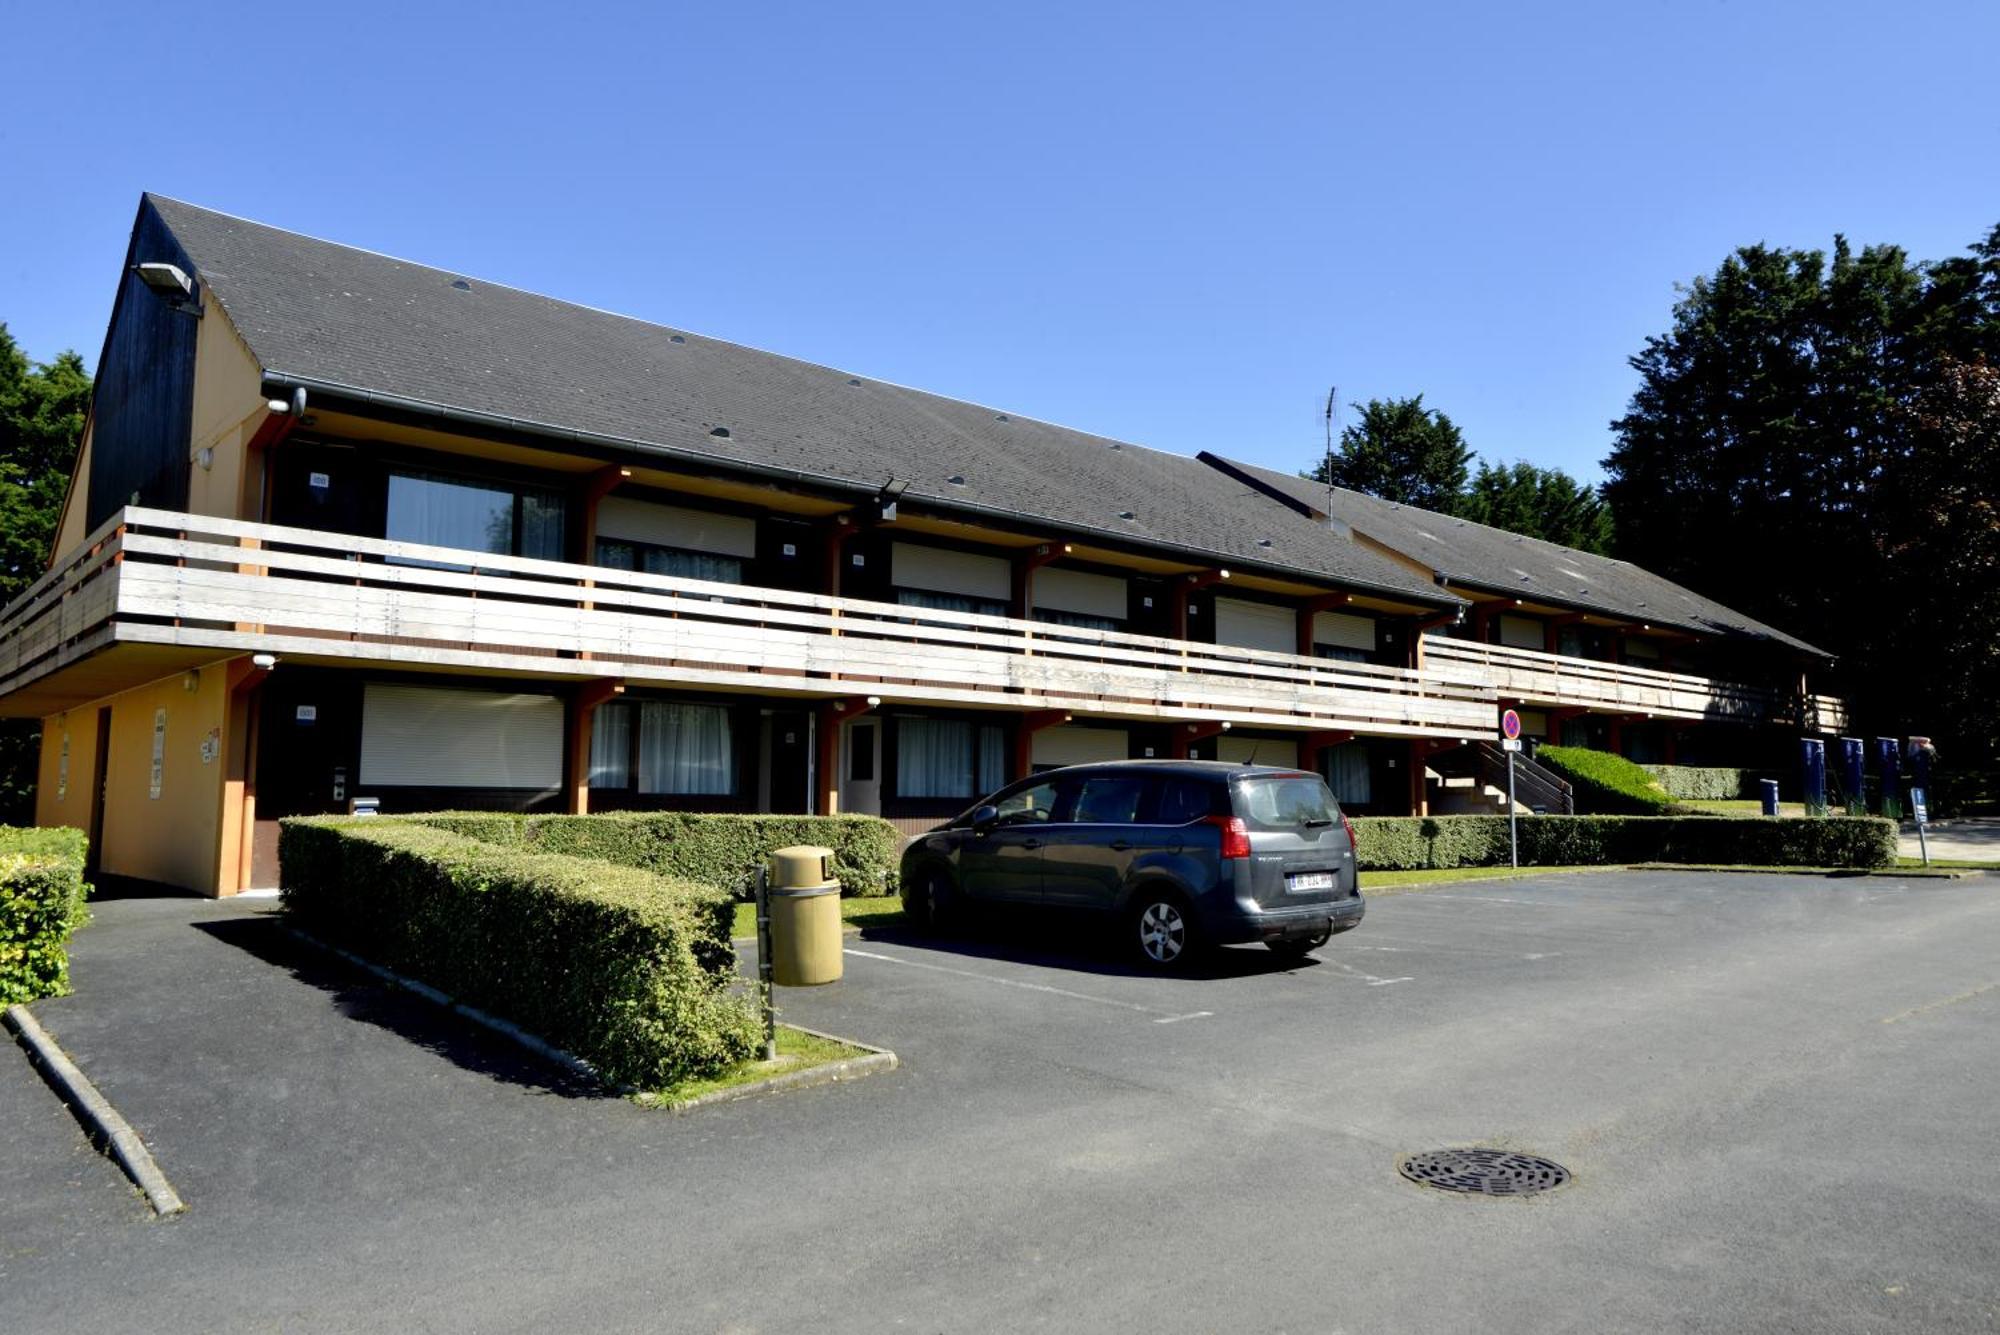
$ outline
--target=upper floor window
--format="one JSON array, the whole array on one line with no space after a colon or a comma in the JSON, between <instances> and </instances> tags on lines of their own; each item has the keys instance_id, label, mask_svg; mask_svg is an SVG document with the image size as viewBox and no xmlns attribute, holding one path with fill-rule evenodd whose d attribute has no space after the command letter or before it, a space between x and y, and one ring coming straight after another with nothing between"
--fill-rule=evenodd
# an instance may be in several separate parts
<instances>
[{"instance_id":1,"label":"upper floor window","mask_svg":"<svg viewBox=\"0 0 2000 1335\"><path fill-rule=\"evenodd\" d=\"M555 560L564 559L565 506L560 492L518 488L418 472L396 472L388 477L385 536L390 540L502 555L516 555Z\"/></svg>"},{"instance_id":2,"label":"upper floor window","mask_svg":"<svg viewBox=\"0 0 2000 1335\"><path fill-rule=\"evenodd\" d=\"M626 540L598 539L594 562L601 567L725 583L740 584L744 582L743 561L740 557L679 549Z\"/></svg>"}]
</instances>

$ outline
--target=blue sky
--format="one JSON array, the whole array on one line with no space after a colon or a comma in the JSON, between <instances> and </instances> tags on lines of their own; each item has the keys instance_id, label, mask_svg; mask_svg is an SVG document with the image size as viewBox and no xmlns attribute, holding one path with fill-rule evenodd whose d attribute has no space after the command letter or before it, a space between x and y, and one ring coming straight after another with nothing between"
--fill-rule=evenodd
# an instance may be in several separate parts
<instances>
[{"instance_id":1,"label":"blue sky","mask_svg":"<svg viewBox=\"0 0 2000 1335\"><path fill-rule=\"evenodd\" d=\"M1625 359L1667 323L1675 284L1712 268L1734 245L1896 241L1923 258L1957 252L2000 219L2000 5L1977 3L1210 4L486 5L32 5L13 0L0 13L10 51L0 101L0 317L36 358L74 345L94 363L137 194L146 188L278 225L1171 450L1215 449L1284 468L1314 461L1329 382L1348 400L1424 392L1488 458L1526 458L1593 478L1634 381Z\"/></svg>"}]
</instances>

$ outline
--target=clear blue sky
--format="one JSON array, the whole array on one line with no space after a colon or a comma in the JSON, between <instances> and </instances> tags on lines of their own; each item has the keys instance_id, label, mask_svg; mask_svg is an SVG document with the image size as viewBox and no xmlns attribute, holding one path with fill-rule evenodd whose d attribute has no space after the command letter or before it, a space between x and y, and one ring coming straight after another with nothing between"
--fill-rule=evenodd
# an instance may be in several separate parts
<instances>
[{"instance_id":1,"label":"clear blue sky","mask_svg":"<svg viewBox=\"0 0 2000 1335\"><path fill-rule=\"evenodd\" d=\"M1592 478L1634 381L1625 359L1666 324L1674 288L1743 243L1900 242L1921 258L1958 252L2000 218L2000 4L1963 2L1294 4L889 4L427 5L27 4L0 8L7 54L0 96L0 318L38 359L73 345L95 362L137 194L147 188L255 219L1176 451L1212 448L1285 468L1313 462L1328 382L1348 400L1419 392L1454 416L1482 455L1557 465Z\"/></svg>"}]
</instances>

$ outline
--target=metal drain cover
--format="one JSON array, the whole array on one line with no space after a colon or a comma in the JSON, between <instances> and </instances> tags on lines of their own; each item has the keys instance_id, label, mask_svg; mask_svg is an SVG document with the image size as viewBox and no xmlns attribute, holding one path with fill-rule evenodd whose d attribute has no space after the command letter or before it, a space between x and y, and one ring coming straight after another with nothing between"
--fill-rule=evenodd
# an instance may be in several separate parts
<instances>
[{"instance_id":1,"label":"metal drain cover","mask_svg":"<svg viewBox=\"0 0 2000 1335\"><path fill-rule=\"evenodd\" d=\"M1399 1173L1414 1183L1446 1191L1495 1196L1521 1196L1551 1190L1569 1183L1571 1175L1568 1169L1543 1158L1501 1150L1473 1148L1437 1150L1404 1156L1398 1163Z\"/></svg>"}]
</instances>

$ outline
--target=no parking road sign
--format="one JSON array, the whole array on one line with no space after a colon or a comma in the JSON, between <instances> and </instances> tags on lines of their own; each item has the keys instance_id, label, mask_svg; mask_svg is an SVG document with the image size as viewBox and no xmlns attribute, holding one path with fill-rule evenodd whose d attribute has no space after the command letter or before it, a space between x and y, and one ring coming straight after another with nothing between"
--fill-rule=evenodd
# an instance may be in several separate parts
<instances>
[{"instance_id":1,"label":"no parking road sign","mask_svg":"<svg viewBox=\"0 0 2000 1335\"><path fill-rule=\"evenodd\" d=\"M1511 708L1504 711L1501 720L1501 730L1504 748L1510 751L1522 749L1520 740L1522 728L1520 716Z\"/></svg>"},{"instance_id":2,"label":"no parking road sign","mask_svg":"<svg viewBox=\"0 0 2000 1335\"><path fill-rule=\"evenodd\" d=\"M1518 869L1518 848L1515 794L1515 782L1514 753L1522 749L1520 738L1522 728L1519 714L1512 708L1503 711L1501 720L1502 744L1507 753L1507 803L1509 819L1510 845L1510 864Z\"/></svg>"}]
</instances>

